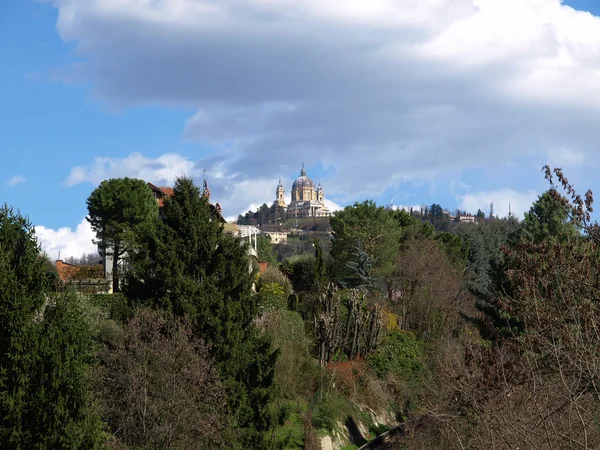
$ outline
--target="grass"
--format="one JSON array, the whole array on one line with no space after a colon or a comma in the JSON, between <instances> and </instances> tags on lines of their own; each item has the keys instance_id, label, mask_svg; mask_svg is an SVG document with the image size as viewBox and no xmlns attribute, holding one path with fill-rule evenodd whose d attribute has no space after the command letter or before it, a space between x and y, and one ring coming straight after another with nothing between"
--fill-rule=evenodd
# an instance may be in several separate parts
<instances>
[{"instance_id":1,"label":"grass","mask_svg":"<svg viewBox=\"0 0 600 450\"><path fill-rule=\"evenodd\" d=\"M291 400L286 401L286 402L291 411L289 417L283 425L275 430L274 436L276 444L283 444L283 450L300 450L304 448L304 430L303 417L306 413L308 406L306 402L298 402Z\"/></svg>"}]
</instances>

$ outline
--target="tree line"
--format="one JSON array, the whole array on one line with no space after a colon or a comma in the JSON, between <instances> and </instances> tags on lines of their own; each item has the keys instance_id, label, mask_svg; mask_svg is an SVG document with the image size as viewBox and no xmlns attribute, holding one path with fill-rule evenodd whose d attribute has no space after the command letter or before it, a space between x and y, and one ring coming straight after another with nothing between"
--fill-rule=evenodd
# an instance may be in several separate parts
<instances>
[{"instance_id":1,"label":"tree line","mask_svg":"<svg viewBox=\"0 0 600 450\"><path fill-rule=\"evenodd\" d=\"M88 198L89 218L103 252L115 255L114 294L79 295L73 292L54 293L30 222L6 204L0 211L0 447L5 448L186 448L318 449L320 435L340 436L347 429L361 429L339 445L357 445L394 426L389 448L595 448L600 444L598 378L600 228L592 221L593 199L591 192L579 196L560 169L545 168L550 189L539 197L521 222L514 217L448 225L435 204L423 214L388 209L367 201L346 207L330 219L332 239L327 247L314 240L310 252L277 261L267 240L260 243L260 253L272 261L262 275L248 257L246 243L224 232L198 187L186 177L176 180L173 195L160 207L142 180L114 179L102 182Z\"/></svg>"}]
</instances>

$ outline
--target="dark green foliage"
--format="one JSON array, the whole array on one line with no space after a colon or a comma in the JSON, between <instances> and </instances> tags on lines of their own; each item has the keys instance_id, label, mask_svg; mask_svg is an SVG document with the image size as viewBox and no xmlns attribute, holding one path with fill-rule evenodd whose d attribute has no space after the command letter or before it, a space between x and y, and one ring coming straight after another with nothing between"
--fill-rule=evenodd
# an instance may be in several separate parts
<instances>
[{"instance_id":1,"label":"dark green foliage","mask_svg":"<svg viewBox=\"0 0 600 450\"><path fill-rule=\"evenodd\" d=\"M302 255L300 256L295 256L287 260L282 266L282 271L288 276L292 283L295 292L318 292L318 287L317 281L314 276L317 272L316 265L316 261L313 255Z\"/></svg>"},{"instance_id":2,"label":"dark green foliage","mask_svg":"<svg viewBox=\"0 0 600 450\"><path fill-rule=\"evenodd\" d=\"M419 343L412 333L400 331L394 331L387 336L376 350L367 359L369 365L379 377L383 377L389 372L405 380L415 379L423 374L425 369L422 360L422 351Z\"/></svg>"},{"instance_id":3,"label":"dark green foliage","mask_svg":"<svg viewBox=\"0 0 600 450\"><path fill-rule=\"evenodd\" d=\"M277 256L271 243L270 239L263 235L257 235L257 244L258 258L260 262L266 262L272 265L277 265Z\"/></svg>"},{"instance_id":4,"label":"dark green foliage","mask_svg":"<svg viewBox=\"0 0 600 450\"><path fill-rule=\"evenodd\" d=\"M43 256L43 262L45 273L46 282L50 290L56 292L58 289L59 282L60 280L58 272L54 264L49 260L47 256Z\"/></svg>"},{"instance_id":5,"label":"dark green foliage","mask_svg":"<svg viewBox=\"0 0 600 450\"><path fill-rule=\"evenodd\" d=\"M459 233L469 246L469 262L467 271L469 276L468 285L469 289L477 298L476 306L485 316L487 321L491 321L493 328L476 320L482 331L487 334L492 329L499 330L501 334L510 333L512 328L518 324L497 305L497 297L504 289L505 272L509 265L509 262L503 248L514 246L518 240L520 225L516 219L511 218L480 222L477 227L467 226L459 228Z\"/></svg>"},{"instance_id":6,"label":"dark green foliage","mask_svg":"<svg viewBox=\"0 0 600 450\"><path fill-rule=\"evenodd\" d=\"M107 255L113 255L113 292L119 292L118 260L126 252L134 249L138 233L158 216L158 206L151 190L143 180L126 178L104 180L90 195L87 201L89 215L88 220L96 234L99 245Z\"/></svg>"},{"instance_id":7,"label":"dark green foliage","mask_svg":"<svg viewBox=\"0 0 600 450\"><path fill-rule=\"evenodd\" d=\"M373 201L366 201L362 203L356 203L338 212L330 219L334 234L331 251L335 265L336 275L339 280L351 276L352 268L347 266L347 262L352 260L359 240L362 244L362 249L374 263L366 275L370 277L385 277L391 270L400 245L401 230L398 222L394 217L394 213L382 207L378 207Z\"/></svg>"},{"instance_id":8,"label":"dark green foliage","mask_svg":"<svg viewBox=\"0 0 600 450\"><path fill-rule=\"evenodd\" d=\"M327 262L325 258L323 250L320 244L319 240L315 239L313 243L315 250L314 278L314 283L317 290L321 290L327 285L328 281L328 269Z\"/></svg>"},{"instance_id":9,"label":"dark green foliage","mask_svg":"<svg viewBox=\"0 0 600 450\"><path fill-rule=\"evenodd\" d=\"M451 262L456 266L462 268L466 268L468 262L469 250L468 243L464 241L462 237L456 234L445 232L441 232L436 235L434 239L438 241Z\"/></svg>"},{"instance_id":10,"label":"dark green foliage","mask_svg":"<svg viewBox=\"0 0 600 450\"><path fill-rule=\"evenodd\" d=\"M279 225L286 219L285 210L276 204L274 204L270 207L264 202L255 212L249 211L244 215L239 215L236 222L241 225L256 225L260 226L271 225Z\"/></svg>"},{"instance_id":11,"label":"dark green foliage","mask_svg":"<svg viewBox=\"0 0 600 450\"><path fill-rule=\"evenodd\" d=\"M131 269L127 275L126 295L135 303L149 305L189 318L196 335L202 338L210 345L228 395L232 426L237 432L231 439L238 439L248 448L261 448L263 432L271 426L264 414L270 398L274 362L276 357L267 338L259 337L252 323L258 312L258 297L251 292L253 278L249 271L249 260L245 245L237 238L223 232L221 224L211 219L208 203L190 179L180 178L175 183L174 196L165 201L162 211L162 220L153 228L147 228L141 236L139 250L130 255Z\"/></svg>"},{"instance_id":12,"label":"dark green foliage","mask_svg":"<svg viewBox=\"0 0 600 450\"><path fill-rule=\"evenodd\" d=\"M431 238L434 236L436 231L434 226L429 222L421 220L404 210L396 210L391 213L393 218L396 220L402 231L402 242L416 237Z\"/></svg>"},{"instance_id":13,"label":"dark green foliage","mask_svg":"<svg viewBox=\"0 0 600 450\"><path fill-rule=\"evenodd\" d=\"M558 201L556 192L548 191L541 195L526 214L521 229L521 240L532 243L549 242L555 243L560 242L564 242L578 235L576 226L570 222L568 215L568 209L564 204Z\"/></svg>"},{"instance_id":14,"label":"dark green foliage","mask_svg":"<svg viewBox=\"0 0 600 450\"><path fill-rule=\"evenodd\" d=\"M88 295L88 300L92 305L101 309L106 315L106 317L119 323L124 323L133 316L133 310L129 305L127 299L123 294L118 293L116 294L92 294Z\"/></svg>"},{"instance_id":15,"label":"dark green foliage","mask_svg":"<svg viewBox=\"0 0 600 450\"><path fill-rule=\"evenodd\" d=\"M51 300L46 294L48 286L47 269L36 241L33 228L28 220L5 205L0 210L0 447L15 449L75 448L94 448L98 435L97 423L90 414L86 388L86 377L91 347L91 338L76 299L70 295Z\"/></svg>"},{"instance_id":16,"label":"dark green foliage","mask_svg":"<svg viewBox=\"0 0 600 450\"><path fill-rule=\"evenodd\" d=\"M95 416L91 406L91 393L89 389L89 373L92 354L92 341L89 325L85 320L78 300L74 293L68 293L51 304L47 305L43 313L44 317L39 326L37 341L38 360L30 375L31 409L26 420L31 429L32 439L24 448L69 448L73 449L96 448L100 433L100 423Z\"/></svg>"},{"instance_id":17,"label":"dark green foliage","mask_svg":"<svg viewBox=\"0 0 600 450\"><path fill-rule=\"evenodd\" d=\"M30 387L29 374L37 359L35 348L37 331L33 320L45 304L45 271L43 259L39 258L39 249L35 240L34 230L28 220L5 205L0 210L0 442L0 448L25 448L25 443L31 443L33 438L27 424L26 419L31 410Z\"/></svg>"},{"instance_id":18,"label":"dark green foliage","mask_svg":"<svg viewBox=\"0 0 600 450\"><path fill-rule=\"evenodd\" d=\"M364 251L362 240L357 240L351 252L350 257L351 258L346 264L346 277L340 281L343 286L349 288L357 288L359 287L368 289L372 288L376 280L370 276L369 276L375 261L373 257Z\"/></svg>"},{"instance_id":19,"label":"dark green foliage","mask_svg":"<svg viewBox=\"0 0 600 450\"><path fill-rule=\"evenodd\" d=\"M437 231L448 231L451 223L448 215L444 213L442 207L438 204L433 203L426 211L426 214L421 218L426 221L432 224Z\"/></svg>"},{"instance_id":20,"label":"dark green foliage","mask_svg":"<svg viewBox=\"0 0 600 450\"><path fill-rule=\"evenodd\" d=\"M489 286L486 293L480 291L477 306L486 316L486 322L480 327L485 336L496 338L510 337L521 332L523 328L522 320L502 304L498 299L506 295L516 295L512 292L513 286L506 275L508 270L515 268L513 259L510 255L510 251L518 247L519 242L527 244L548 244L553 245L564 244L575 239L579 235L576 226L570 222L566 205L560 201L557 192L550 190L541 195L534 203L521 224L517 225L514 218L493 221L491 227L498 232L493 237L500 237L501 242L495 242L498 250L490 249L489 270ZM549 247L547 257L552 258ZM504 251L500 248L505 245ZM473 284L476 288L480 286Z\"/></svg>"}]
</instances>

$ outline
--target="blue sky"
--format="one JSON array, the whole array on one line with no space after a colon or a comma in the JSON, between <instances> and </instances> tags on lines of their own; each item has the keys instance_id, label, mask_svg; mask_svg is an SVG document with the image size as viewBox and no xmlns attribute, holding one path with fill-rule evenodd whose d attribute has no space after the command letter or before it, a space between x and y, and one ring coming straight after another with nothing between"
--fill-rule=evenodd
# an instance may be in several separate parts
<instances>
[{"instance_id":1,"label":"blue sky","mask_svg":"<svg viewBox=\"0 0 600 450\"><path fill-rule=\"evenodd\" d=\"M215 198L230 217L264 202L272 203L277 179L281 176L288 191L303 162L314 181L322 180L328 198L339 206L371 198L382 204L411 205L438 203L445 207L473 210L494 203L496 212L505 213L509 205L521 214L546 186L540 168L546 163L562 166L581 190L596 187L600 120L600 18L599 2L544 0L413 2L394 0L327 2L317 0L267 2L256 0L106 0L0 1L0 110L2 162L0 166L0 200L19 208L36 225L44 248L55 258L58 250L72 254L93 250L85 221L87 196L102 179L118 176L136 176L160 184L170 184L175 176L185 174L201 181L204 168Z\"/></svg>"}]
</instances>

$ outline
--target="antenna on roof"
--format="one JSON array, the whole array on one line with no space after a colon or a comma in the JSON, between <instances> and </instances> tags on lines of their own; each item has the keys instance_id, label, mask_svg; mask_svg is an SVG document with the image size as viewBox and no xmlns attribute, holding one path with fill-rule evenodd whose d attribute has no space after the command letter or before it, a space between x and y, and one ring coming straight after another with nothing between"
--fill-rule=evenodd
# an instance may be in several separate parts
<instances>
[{"instance_id":1,"label":"antenna on roof","mask_svg":"<svg viewBox=\"0 0 600 450\"><path fill-rule=\"evenodd\" d=\"M204 169L202 170L203 174L203 186L204 186L206 182L205 181L206 176L205 178L206 171L207 172L212 172L212 171L208 169Z\"/></svg>"}]
</instances>

